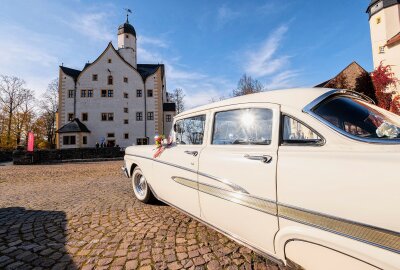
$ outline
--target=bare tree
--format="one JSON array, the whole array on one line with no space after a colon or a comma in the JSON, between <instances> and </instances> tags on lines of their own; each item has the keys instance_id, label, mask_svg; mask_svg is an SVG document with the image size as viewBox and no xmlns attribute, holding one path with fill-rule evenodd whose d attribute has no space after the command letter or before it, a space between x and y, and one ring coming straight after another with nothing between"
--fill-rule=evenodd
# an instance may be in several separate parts
<instances>
[{"instance_id":1,"label":"bare tree","mask_svg":"<svg viewBox=\"0 0 400 270\"><path fill-rule=\"evenodd\" d=\"M50 145L51 149L55 147L56 123L56 115L58 108L59 94L58 83L58 79L54 79L54 80L50 82L45 93L43 94L43 98L41 102L41 106L43 111L42 116L42 122L44 123L46 132L47 141Z\"/></svg>"},{"instance_id":2,"label":"bare tree","mask_svg":"<svg viewBox=\"0 0 400 270\"><path fill-rule=\"evenodd\" d=\"M237 88L232 91L232 95L233 97L245 95L255 93L261 92L264 90L264 86L258 80L254 79L250 76L249 76L245 74L239 80Z\"/></svg>"},{"instance_id":3,"label":"bare tree","mask_svg":"<svg viewBox=\"0 0 400 270\"><path fill-rule=\"evenodd\" d=\"M11 141L12 123L14 115L24 102L32 95L32 91L24 87L25 81L19 78L14 76L10 76L0 75L0 104L5 111L7 120L6 127L6 131L5 146L11 146Z\"/></svg>"},{"instance_id":4,"label":"bare tree","mask_svg":"<svg viewBox=\"0 0 400 270\"><path fill-rule=\"evenodd\" d=\"M180 88L178 88L174 90L171 95L171 99L176 105L176 113L178 114L184 111L185 106L184 101L185 94L184 94L182 89Z\"/></svg>"},{"instance_id":5,"label":"bare tree","mask_svg":"<svg viewBox=\"0 0 400 270\"><path fill-rule=\"evenodd\" d=\"M27 141L28 133L31 129L34 119L35 115L34 110L34 103L35 99L31 90L28 90L25 99L21 105L17 110L14 116L13 121L14 122L13 126L13 130L15 135L16 144L19 145L24 137L24 141Z\"/></svg>"}]
</instances>

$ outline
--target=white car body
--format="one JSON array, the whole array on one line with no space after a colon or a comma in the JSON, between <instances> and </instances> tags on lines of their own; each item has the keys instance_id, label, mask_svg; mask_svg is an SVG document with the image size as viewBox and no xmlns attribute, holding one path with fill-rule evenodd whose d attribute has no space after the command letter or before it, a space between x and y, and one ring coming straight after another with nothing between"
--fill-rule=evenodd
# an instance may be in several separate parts
<instances>
[{"instance_id":1,"label":"white car body","mask_svg":"<svg viewBox=\"0 0 400 270\"><path fill-rule=\"evenodd\" d=\"M176 144L176 131L171 132L174 142L162 152L159 157L154 158L155 146L131 146L126 149L125 162L126 174L130 178L135 168L140 168L150 189L156 198L169 204L282 265L293 262L306 269L400 269L400 177L398 168L400 163L400 140L388 140L361 138L337 129L312 111L314 107L329 98L367 99L362 95L349 91L311 88L271 91L234 98L214 103L181 113L174 118L174 124L181 120L202 115L205 119L201 144ZM215 114L240 109L259 112L256 108L272 111L270 140L263 138L267 145L213 144ZM299 129L309 128L318 139L318 143L283 143L282 134L284 127L282 115L286 115L297 123ZM228 121L229 115L225 119L221 113L221 121ZM394 118L398 117L387 113Z\"/></svg>"}]
</instances>

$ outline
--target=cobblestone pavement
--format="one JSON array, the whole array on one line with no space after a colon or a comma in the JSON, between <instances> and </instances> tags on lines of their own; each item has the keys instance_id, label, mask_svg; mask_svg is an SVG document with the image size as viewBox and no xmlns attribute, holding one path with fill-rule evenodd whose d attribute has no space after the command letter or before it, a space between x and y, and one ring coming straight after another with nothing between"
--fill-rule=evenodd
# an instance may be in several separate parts
<instances>
[{"instance_id":1,"label":"cobblestone pavement","mask_svg":"<svg viewBox=\"0 0 400 270\"><path fill-rule=\"evenodd\" d=\"M259 256L176 210L161 203L154 205L145 205L134 199L130 184L120 173L121 161L111 162L32 166L8 166L0 168L0 269L147 269L278 269L276 265Z\"/></svg>"}]
</instances>

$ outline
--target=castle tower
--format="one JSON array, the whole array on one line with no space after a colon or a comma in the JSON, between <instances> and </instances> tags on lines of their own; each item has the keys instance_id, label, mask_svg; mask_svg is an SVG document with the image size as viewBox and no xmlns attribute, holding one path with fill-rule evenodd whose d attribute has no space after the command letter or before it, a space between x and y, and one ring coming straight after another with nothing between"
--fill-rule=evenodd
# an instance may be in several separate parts
<instances>
[{"instance_id":1,"label":"castle tower","mask_svg":"<svg viewBox=\"0 0 400 270\"><path fill-rule=\"evenodd\" d=\"M400 78L400 0L371 0L367 10L369 15L369 19L374 67L375 69L382 60L384 65L392 65L392 70L397 78Z\"/></svg>"},{"instance_id":2,"label":"castle tower","mask_svg":"<svg viewBox=\"0 0 400 270\"><path fill-rule=\"evenodd\" d=\"M128 16L127 14L127 18L125 23L119 26L118 31L118 51L123 58L130 64L134 67L137 68L137 55L136 36L136 32L133 26L129 23Z\"/></svg>"}]
</instances>

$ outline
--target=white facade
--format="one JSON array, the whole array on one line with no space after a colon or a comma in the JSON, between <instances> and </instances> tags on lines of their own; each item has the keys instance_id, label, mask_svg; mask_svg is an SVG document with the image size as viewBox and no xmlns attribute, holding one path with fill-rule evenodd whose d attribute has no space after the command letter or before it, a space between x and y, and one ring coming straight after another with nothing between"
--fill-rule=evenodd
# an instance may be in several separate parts
<instances>
[{"instance_id":1,"label":"white facade","mask_svg":"<svg viewBox=\"0 0 400 270\"><path fill-rule=\"evenodd\" d=\"M76 137L75 144L64 144L63 136L69 136L73 133L60 133L57 140L59 148L90 147L95 147L97 143L103 143L110 145L118 145L122 147L144 143L143 139L147 138L150 144L154 143L154 136L158 134L168 134L172 126L172 119L175 114L174 107L168 100L166 90L165 70L163 65L136 65L136 34L119 32L118 37L118 52L110 42L104 52L91 64L87 64L82 71L70 69L65 67L60 67L59 83L60 99L57 125L59 129L77 117L91 132ZM82 136L87 136L85 145L83 141ZM164 111L163 107L169 107L170 111Z\"/></svg>"},{"instance_id":2,"label":"white facade","mask_svg":"<svg viewBox=\"0 0 400 270\"><path fill-rule=\"evenodd\" d=\"M391 65L392 70L397 78L400 78L400 1L392 0L378 0L380 1L373 0L370 5L367 11L368 11L370 17L369 21L371 34L372 52L373 56L374 68L380 65L381 61L385 65Z\"/></svg>"}]
</instances>

